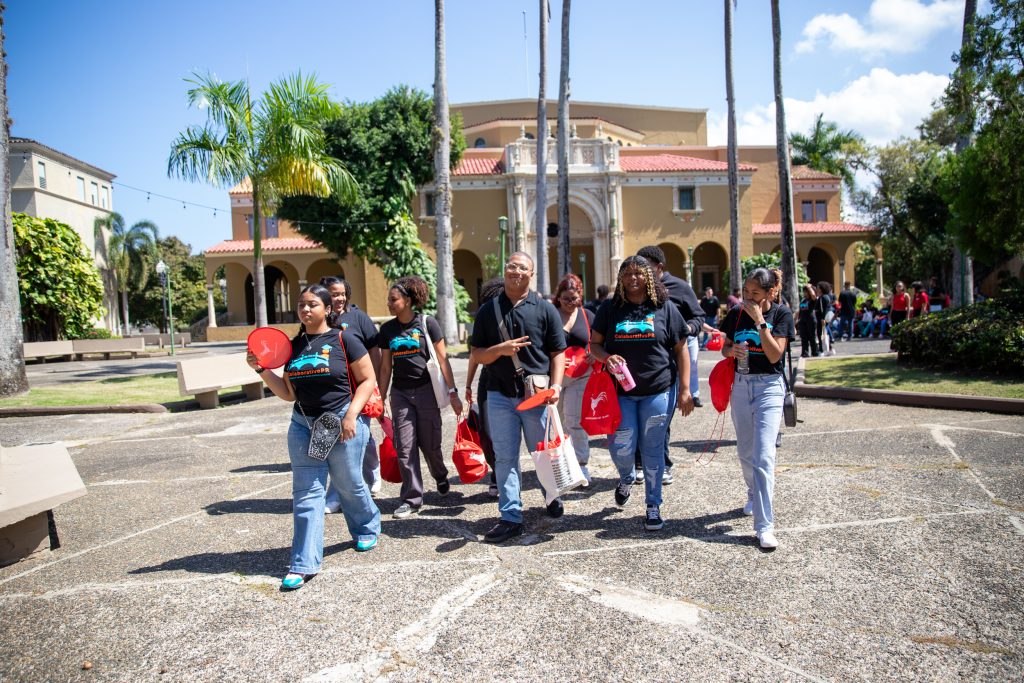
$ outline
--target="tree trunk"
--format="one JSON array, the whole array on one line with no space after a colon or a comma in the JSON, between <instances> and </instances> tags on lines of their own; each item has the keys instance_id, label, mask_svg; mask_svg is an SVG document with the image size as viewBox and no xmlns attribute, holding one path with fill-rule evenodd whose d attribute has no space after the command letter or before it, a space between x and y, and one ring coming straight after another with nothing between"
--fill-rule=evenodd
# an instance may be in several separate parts
<instances>
[{"instance_id":1,"label":"tree trunk","mask_svg":"<svg viewBox=\"0 0 1024 683\"><path fill-rule=\"evenodd\" d=\"M558 259L559 277L573 271L571 248L569 216L569 136L570 132L569 101L569 46L570 0L562 0L561 39L561 52L557 133L558 159L558 209L559 243Z\"/></svg>"},{"instance_id":2,"label":"tree trunk","mask_svg":"<svg viewBox=\"0 0 1024 683\"><path fill-rule=\"evenodd\" d=\"M974 287L973 264L971 257L962 249L958 243L954 242L953 261L953 280L952 303L954 307L972 304ZM971 29L974 24L977 7L977 0L967 0L965 4L961 49L961 56L969 41ZM955 153L959 155L972 144L971 135L960 132L957 137L955 143ZM961 59L959 69L971 69L974 65L968 65Z\"/></svg>"},{"instance_id":3,"label":"tree trunk","mask_svg":"<svg viewBox=\"0 0 1024 683\"><path fill-rule=\"evenodd\" d=\"M268 321L264 269L262 254L261 208L258 196L258 188L256 179L251 177L253 209L253 254L254 258L253 279L253 296L255 323L257 327L267 327Z\"/></svg>"},{"instance_id":4,"label":"tree trunk","mask_svg":"<svg viewBox=\"0 0 1024 683\"><path fill-rule=\"evenodd\" d=\"M0 175L0 212L3 222L3 235L0 247L0 397L16 396L29 390L23 355L23 336L19 286L16 268L17 258L11 212L8 114L6 82L7 75L3 9L0 4L0 118L0 156L3 166Z\"/></svg>"},{"instance_id":5,"label":"tree trunk","mask_svg":"<svg viewBox=\"0 0 1024 683\"><path fill-rule=\"evenodd\" d=\"M121 292L122 315L123 321L123 336L126 337L130 336L130 324L129 313L128 294L127 285Z\"/></svg>"},{"instance_id":6,"label":"tree trunk","mask_svg":"<svg viewBox=\"0 0 1024 683\"><path fill-rule=\"evenodd\" d=\"M733 79L732 45L733 25L733 0L724 0L725 18L725 66L727 101L727 149L730 231L730 279L729 286L730 292L742 286L738 197L738 167L735 110L735 101Z\"/></svg>"},{"instance_id":7,"label":"tree trunk","mask_svg":"<svg viewBox=\"0 0 1024 683\"><path fill-rule=\"evenodd\" d=\"M435 65L434 96L435 140L434 157L436 190L435 199L436 229L435 247L437 262L437 278L436 287L437 319L447 344L451 345L459 342L458 335L455 300L452 245L450 171L450 132L449 111L447 98L444 0L435 0Z\"/></svg>"},{"instance_id":8,"label":"tree trunk","mask_svg":"<svg viewBox=\"0 0 1024 683\"><path fill-rule=\"evenodd\" d=\"M796 263L796 255L790 159L783 96L781 56L781 26L779 10L779 0L771 0L773 43L773 56L776 115L777 156L779 173L781 240L783 283L782 292L792 307L799 302Z\"/></svg>"},{"instance_id":9,"label":"tree trunk","mask_svg":"<svg viewBox=\"0 0 1024 683\"><path fill-rule=\"evenodd\" d=\"M546 65L547 31L549 18L547 8L548 0L540 0L539 80L536 149L536 200L535 205L536 259L535 270L537 291L544 295L550 292L550 275L549 277L546 207L547 202L546 191L547 140L548 136L546 105Z\"/></svg>"}]
</instances>

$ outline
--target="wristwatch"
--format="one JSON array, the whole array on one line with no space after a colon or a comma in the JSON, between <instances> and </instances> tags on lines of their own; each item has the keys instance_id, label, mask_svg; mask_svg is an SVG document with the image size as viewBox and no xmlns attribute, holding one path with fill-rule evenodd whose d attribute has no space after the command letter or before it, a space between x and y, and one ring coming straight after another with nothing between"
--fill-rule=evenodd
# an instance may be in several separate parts
<instances>
[{"instance_id":1,"label":"wristwatch","mask_svg":"<svg viewBox=\"0 0 1024 683\"><path fill-rule=\"evenodd\" d=\"M557 388L560 392L562 389L562 385L560 384L553 384L549 387L552 389L556 389Z\"/></svg>"},{"instance_id":2,"label":"wristwatch","mask_svg":"<svg viewBox=\"0 0 1024 683\"><path fill-rule=\"evenodd\" d=\"M456 388L449 388L448 390L448 394L451 395L455 395L458 393Z\"/></svg>"},{"instance_id":3,"label":"wristwatch","mask_svg":"<svg viewBox=\"0 0 1024 683\"><path fill-rule=\"evenodd\" d=\"M254 370L257 374L261 374L267 369L261 366L254 369Z\"/></svg>"},{"instance_id":4,"label":"wristwatch","mask_svg":"<svg viewBox=\"0 0 1024 683\"><path fill-rule=\"evenodd\" d=\"M764 330L768 329L768 326L767 322L763 322L758 325L758 329L760 330Z\"/></svg>"}]
</instances>

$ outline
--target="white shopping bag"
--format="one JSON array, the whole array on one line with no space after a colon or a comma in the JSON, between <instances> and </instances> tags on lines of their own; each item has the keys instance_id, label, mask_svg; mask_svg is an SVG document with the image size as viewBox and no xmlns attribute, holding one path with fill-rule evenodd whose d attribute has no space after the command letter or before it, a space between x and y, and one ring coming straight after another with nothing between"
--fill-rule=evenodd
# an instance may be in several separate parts
<instances>
[{"instance_id":1,"label":"white shopping bag","mask_svg":"<svg viewBox=\"0 0 1024 683\"><path fill-rule=\"evenodd\" d=\"M541 448L531 452L537 475L545 494L545 503L549 504L562 494L584 484L586 480L579 465L570 438L564 433L557 410L554 406L548 405L547 410L547 427L544 444L538 444Z\"/></svg>"}]
</instances>

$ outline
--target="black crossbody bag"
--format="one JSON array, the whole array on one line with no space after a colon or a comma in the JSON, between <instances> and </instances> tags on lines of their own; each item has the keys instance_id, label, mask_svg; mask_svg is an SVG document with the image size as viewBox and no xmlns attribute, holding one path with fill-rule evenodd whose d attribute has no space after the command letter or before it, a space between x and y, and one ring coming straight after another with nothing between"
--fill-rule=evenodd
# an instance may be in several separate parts
<instances>
[{"instance_id":1,"label":"black crossbody bag","mask_svg":"<svg viewBox=\"0 0 1024 683\"><path fill-rule=\"evenodd\" d=\"M784 398L783 409L784 422L787 427L795 427L797 424L797 406L795 393L793 387L795 380L795 371L793 367L790 346L790 342L787 338L786 354L788 363L788 367L784 367L782 373L786 390Z\"/></svg>"}]
</instances>

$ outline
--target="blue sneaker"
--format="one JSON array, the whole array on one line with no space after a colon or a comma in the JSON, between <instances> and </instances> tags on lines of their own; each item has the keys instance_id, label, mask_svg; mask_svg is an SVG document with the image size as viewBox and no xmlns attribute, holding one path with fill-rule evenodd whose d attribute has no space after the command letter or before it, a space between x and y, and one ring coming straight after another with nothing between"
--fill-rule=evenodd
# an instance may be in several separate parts
<instances>
[{"instance_id":1,"label":"blue sneaker","mask_svg":"<svg viewBox=\"0 0 1024 683\"><path fill-rule=\"evenodd\" d=\"M357 552L366 552L371 550L376 547L379 538L375 536L368 540L358 540L356 544L355 548Z\"/></svg>"},{"instance_id":2,"label":"blue sneaker","mask_svg":"<svg viewBox=\"0 0 1024 683\"><path fill-rule=\"evenodd\" d=\"M290 573L282 580L281 587L285 590L295 590L305 585L306 581L314 575L306 575L294 573Z\"/></svg>"}]
</instances>

